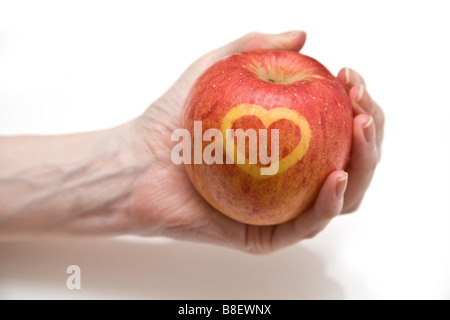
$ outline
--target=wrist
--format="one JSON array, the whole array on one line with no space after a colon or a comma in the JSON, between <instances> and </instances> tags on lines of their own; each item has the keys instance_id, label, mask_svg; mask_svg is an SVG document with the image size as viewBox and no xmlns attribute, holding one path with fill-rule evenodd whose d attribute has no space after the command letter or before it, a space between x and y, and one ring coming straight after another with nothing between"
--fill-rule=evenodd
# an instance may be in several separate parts
<instances>
[{"instance_id":1,"label":"wrist","mask_svg":"<svg viewBox=\"0 0 450 320\"><path fill-rule=\"evenodd\" d=\"M151 162L151 157L146 146L140 137L136 119L120 126L100 132L94 133L95 137L91 137L94 141L94 149L91 162L86 168L86 174L89 178L87 183L80 186L78 191L83 193L79 206L81 214L74 214L73 223L69 223L66 228L62 228L63 232L67 232L75 234L106 235L118 235L128 232L130 228L130 212L136 187L145 174Z\"/></svg>"}]
</instances>

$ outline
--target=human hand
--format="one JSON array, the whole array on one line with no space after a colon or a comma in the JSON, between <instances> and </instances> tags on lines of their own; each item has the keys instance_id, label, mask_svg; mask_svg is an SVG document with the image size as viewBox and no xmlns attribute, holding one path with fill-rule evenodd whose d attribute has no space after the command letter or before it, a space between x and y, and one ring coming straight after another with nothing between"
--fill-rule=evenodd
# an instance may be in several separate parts
<instances>
[{"instance_id":1,"label":"human hand","mask_svg":"<svg viewBox=\"0 0 450 320\"><path fill-rule=\"evenodd\" d=\"M273 226L257 226L244 224L233 220L220 213L208 204L197 192L191 183L183 166L178 166L172 163L170 156L173 143L170 138L173 131L180 127L182 107L187 94L197 78L210 65L227 56L238 52L262 49L270 49L301 50L307 36L302 32L289 32L278 35L268 35L253 33L209 53L197 60L165 94L148 108L144 114L135 121L136 131L145 148L139 151L140 157L146 158L147 168L135 185L129 205L127 226L124 230L136 234L154 236L159 235L178 239L205 242L226 246L254 253L268 253L317 234L337 215L353 211L358 207L368 187L378 161L383 131L384 116L382 111L366 91L362 77L350 69L342 69L338 74L337 78L345 87L352 103L355 116L351 157L345 172L340 170L331 173L322 187L314 206L292 221Z\"/></svg>"}]
</instances>

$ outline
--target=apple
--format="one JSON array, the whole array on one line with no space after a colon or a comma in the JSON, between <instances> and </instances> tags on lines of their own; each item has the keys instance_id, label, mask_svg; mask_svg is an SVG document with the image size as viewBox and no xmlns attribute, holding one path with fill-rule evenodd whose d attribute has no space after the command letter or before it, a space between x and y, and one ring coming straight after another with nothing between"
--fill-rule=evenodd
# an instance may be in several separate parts
<instances>
[{"instance_id":1,"label":"apple","mask_svg":"<svg viewBox=\"0 0 450 320\"><path fill-rule=\"evenodd\" d=\"M329 174L335 170L344 169L348 161L351 146L353 113L347 92L333 75L317 60L294 51L277 50L238 53L221 60L210 67L197 79L186 100L182 117L182 126L190 135L190 140L183 152L188 161L184 161L187 173L192 183L203 198L219 211L231 218L244 223L256 225L271 225L283 223L298 216L313 204L321 187ZM238 132L244 135L240 142Z\"/></svg>"}]
</instances>

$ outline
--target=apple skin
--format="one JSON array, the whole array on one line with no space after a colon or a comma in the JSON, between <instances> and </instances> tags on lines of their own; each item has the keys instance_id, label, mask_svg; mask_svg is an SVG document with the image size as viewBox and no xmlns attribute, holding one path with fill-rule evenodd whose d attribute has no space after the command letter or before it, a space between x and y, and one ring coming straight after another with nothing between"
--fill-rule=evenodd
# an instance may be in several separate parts
<instances>
[{"instance_id":1,"label":"apple skin","mask_svg":"<svg viewBox=\"0 0 450 320\"><path fill-rule=\"evenodd\" d=\"M307 132L302 132L299 125L289 119L278 119L269 125L270 129L279 129L280 170L274 175L256 177L251 175L236 164L225 164L226 151L224 146L224 164L185 164L186 170L192 183L203 198L219 211L237 221L254 225L274 225L288 221L298 216L313 204L321 187L329 174L337 169L344 169L347 164L351 147L353 118L352 109L348 95L344 88L324 66L314 59L294 51L273 50L238 53L218 62L210 67L198 78L186 100L182 118L182 126L190 132L192 158L194 153L194 121L202 121L202 132L214 128L220 128L228 112L236 106L245 105L257 105L269 111L279 108L287 108L295 111L308 122L310 130L310 138L306 137ZM309 139L309 145L304 155L299 160L285 168L281 168L281 162L299 143L305 137ZM264 124L254 114L243 114L241 118L233 122L233 129L265 128ZM203 149L212 142L203 142Z\"/></svg>"}]
</instances>

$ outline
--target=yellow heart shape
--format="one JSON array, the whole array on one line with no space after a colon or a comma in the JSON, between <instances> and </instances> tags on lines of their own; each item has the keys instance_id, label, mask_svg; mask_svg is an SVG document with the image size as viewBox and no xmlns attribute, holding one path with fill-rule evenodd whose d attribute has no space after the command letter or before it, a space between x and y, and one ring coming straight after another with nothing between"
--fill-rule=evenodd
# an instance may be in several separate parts
<instances>
[{"instance_id":1,"label":"yellow heart shape","mask_svg":"<svg viewBox=\"0 0 450 320\"><path fill-rule=\"evenodd\" d=\"M241 104L230 109L221 122L221 129L222 135L225 139L224 144L224 148L226 143L231 145L224 150L234 150L234 154L230 157L234 160L234 157L239 151L234 143L234 137L227 137L227 129L231 129L235 121L240 118L247 115L254 116L260 119L267 129L273 122L282 119L288 120L298 125L301 131L301 138L297 146L285 157L279 161L279 168L278 173L281 173L287 170L301 160L306 153L309 147L311 138L311 130L308 121L301 115L297 112L291 109L283 107L275 108L268 110L258 105L252 104ZM240 168L255 178L265 178L269 176L260 175L260 167L255 164L246 163L244 164L237 164Z\"/></svg>"}]
</instances>

